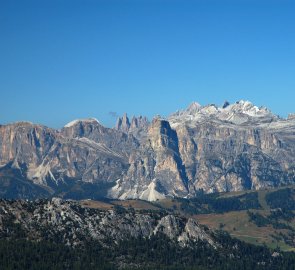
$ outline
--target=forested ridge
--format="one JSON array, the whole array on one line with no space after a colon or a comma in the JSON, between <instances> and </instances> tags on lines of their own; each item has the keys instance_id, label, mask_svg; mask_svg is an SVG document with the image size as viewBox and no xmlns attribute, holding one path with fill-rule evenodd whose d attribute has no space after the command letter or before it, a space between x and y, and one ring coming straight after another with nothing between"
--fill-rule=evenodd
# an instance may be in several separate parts
<instances>
[{"instance_id":1,"label":"forested ridge","mask_svg":"<svg viewBox=\"0 0 295 270\"><path fill-rule=\"evenodd\" d=\"M164 208L164 202L149 204L139 201L129 201L126 207L111 201L107 202L111 209L93 208L86 206L77 201L64 201L59 199L31 201L15 200L1 200L0 218L0 261L1 269L121 269L168 269L198 270L211 269L243 269L247 270L260 269L270 270L275 269L295 269L295 252L283 252L279 246L270 248L265 245L256 245L244 242L233 237L223 230L224 225L217 230L212 230L207 227L196 224L193 228L201 235L208 235L203 240L199 237L180 242L179 234L172 235L178 230L184 230L188 225L188 216L200 213L209 213L212 217L227 213L243 211L248 217L248 222L262 228L294 231L291 222L294 218L294 189L285 188L265 193L265 202L271 209L266 211L261 205L261 194L255 192L226 197L215 194L208 195L202 194L197 198L188 200L182 199L174 199L170 201L172 207ZM157 227L157 232L145 236L139 233L136 237L131 233L128 237L124 236L124 230L136 230L136 226L143 226L139 231L145 228L141 222L152 222L153 230ZM103 231L99 232L86 229L101 221L106 220L95 229L100 230L110 227L106 232L105 238L101 238ZM294 233L286 236L282 234L273 237L280 237L291 246ZM142 209L131 207L132 202L134 206L141 205ZM98 233L98 239L90 236L94 233ZM149 205L158 209L151 209L145 208ZM175 225L174 231L168 231ZM86 202L90 205L95 202ZM136 218L139 223L135 224Z\"/></svg>"},{"instance_id":2,"label":"forested ridge","mask_svg":"<svg viewBox=\"0 0 295 270\"><path fill-rule=\"evenodd\" d=\"M163 235L154 237L150 239L132 239L122 242L109 248L104 248L98 243L88 243L82 248L71 248L59 243L55 243L46 241L34 242L26 240L4 239L0 240L0 259L1 269L93 269L139 269L184 269L182 270L204 269L295 269L295 253L277 253L277 254L264 247L260 247L251 245L232 239L227 235L221 234L217 237L224 247L216 250L201 242L192 244L186 247L180 247Z\"/></svg>"}]
</instances>

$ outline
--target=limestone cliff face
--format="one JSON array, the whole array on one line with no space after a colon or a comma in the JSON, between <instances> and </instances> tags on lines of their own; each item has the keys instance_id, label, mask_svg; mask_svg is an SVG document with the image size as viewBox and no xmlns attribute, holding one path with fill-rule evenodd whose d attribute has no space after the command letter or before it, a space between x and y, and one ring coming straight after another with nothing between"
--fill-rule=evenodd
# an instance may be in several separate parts
<instances>
[{"instance_id":1,"label":"limestone cliff face","mask_svg":"<svg viewBox=\"0 0 295 270\"><path fill-rule=\"evenodd\" d=\"M156 160L156 165L154 169L157 178L170 194L178 194L183 196L187 193L188 189L188 183L186 177L185 168L182 163L182 160L180 156L179 149L177 133L170 126L169 122L164 120L158 119L154 119L152 124L148 131L148 141L155 154Z\"/></svg>"},{"instance_id":2,"label":"limestone cliff face","mask_svg":"<svg viewBox=\"0 0 295 270\"><path fill-rule=\"evenodd\" d=\"M18 123L2 126L0 126L0 166L6 165L8 163L12 163L17 167L22 164L34 166L38 164L53 145L57 135L57 132L44 126L34 125L30 123L24 122L18 122Z\"/></svg>"},{"instance_id":3,"label":"limestone cliff face","mask_svg":"<svg viewBox=\"0 0 295 270\"><path fill-rule=\"evenodd\" d=\"M295 159L293 155L294 151L294 123L289 120L279 119L271 114L267 109L263 108L260 111L247 103L247 107L252 115L254 108L258 116L249 116L247 111L242 112L236 107L240 104L234 104L235 111L239 111L241 118L250 117L246 122L240 123L225 121L219 118L224 118L228 105L223 109L219 109L211 115L198 113L202 108L192 114L190 111L184 112L170 118L173 127L177 132L179 140L179 146L181 157L185 166L188 179L193 183L195 189L202 189L207 192L234 191L249 189L257 189L276 186L282 184L291 183L295 180L291 171L285 168L294 167ZM243 102L241 106L246 105Z\"/></svg>"},{"instance_id":4,"label":"limestone cliff face","mask_svg":"<svg viewBox=\"0 0 295 270\"><path fill-rule=\"evenodd\" d=\"M127 175L117 183L113 190L115 195L122 198L135 197L145 198L152 193L147 199L153 199L162 198L163 193L166 196L195 196L197 190L201 189L206 192L238 191L248 189L258 189L276 186L295 182L294 173L295 169L295 139L294 135L295 123L293 118L281 119L274 115L267 109L263 107L259 108L249 102L241 101L234 104L227 103L221 109L214 105L202 106L197 103L191 104L187 110L178 112L169 117L168 121L160 120L153 121L147 133L149 138L141 145L141 150L132 156L129 161L130 165ZM175 180L170 182L169 179Z\"/></svg>"},{"instance_id":5,"label":"limestone cliff face","mask_svg":"<svg viewBox=\"0 0 295 270\"><path fill-rule=\"evenodd\" d=\"M133 149L137 148L138 144L137 140L132 136L116 130L110 129L104 127L94 120L86 120L82 121L77 121L66 126L61 131L60 136L53 146L48 154L43 160L39 167L29 172L30 178L37 179L42 183L44 171L47 172L47 168L50 168L50 173L54 181L62 182L65 178L78 179L84 182L92 183L103 182L113 182L121 177L128 168L128 158Z\"/></svg>"},{"instance_id":6,"label":"limestone cliff face","mask_svg":"<svg viewBox=\"0 0 295 270\"><path fill-rule=\"evenodd\" d=\"M133 137L124 133L110 129L105 128L95 121L91 120L84 120L74 122L64 128L60 131L56 131L45 127L28 123L17 123L0 127L0 164L3 166L9 164L14 168L18 168L26 178L35 184L50 188L53 192L58 186L66 184L68 180L75 181L80 181L88 183L108 182L112 182L121 177L128 168L128 160L129 154L138 144L137 140Z\"/></svg>"},{"instance_id":7,"label":"limestone cliff face","mask_svg":"<svg viewBox=\"0 0 295 270\"><path fill-rule=\"evenodd\" d=\"M293 116L283 120L263 107L259 108L246 101L240 101L233 104L227 103L220 108L215 105L202 106L197 103L191 104L188 109L173 114L166 119L157 117L150 124L145 117L133 117L131 121L126 115L119 119L116 127L112 129L104 127L95 118L72 121L59 131L39 125L24 122L0 126L0 182L7 178L12 184L12 170L18 170L18 191L24 183L23 191L18 194L24 194L34 183L33 194L41 186L53 193L62 186L66 188L74 184L85 183L93 184L106 183L111 186L105 196L122 199L129 198L138 198L148 200L162 199L167 196L193 197L200 188L206 192L236 191L248 189L257 189L295 183L295 122ZM7 167L11 167L10 172Z\"/></svg>"},{"instance_id":8,"label":"limestone cliff face","mask_svg":"<svg viewBox=\"0 0 295 270\"><path fill-rule=\"evenodd\" d=\"M86 119L82 120L77 120L73 122L68 124L61 130L61 134L65 138L74 138L78 139L81 138L85 138L90 140L96 143L102 143L108 148L128 157L131 152L138 147L138 143L132 134L127 134L121 131L104 127L95 119Z\"/></svg>"},{"instance_id":9,"label":"limestone cliff face","mask_svg":"<svg viewBox=\"0 0 295 270\"><path fill-rule=\"evenodd\" d=\"M87 183L108 182L121 177L123 173L128 167L124 156L112 151L104 146L85 139L71 139L69 140L61 139L52 146L49 152L38 166L29 170L27 175L34 183L44 185L52 185L57 186L66 182L64 180L72 179L82 181Z\"/></svg>"},{"instance_id":10,"label":"limestone cliff face","mask_svg":"<svg viewBox=\"0 0 295 270\"><path fill-rule=\"evenodd\" d=\"M186 196L188 193L188 184L185 172L185 167L183 166L179 151L177 134L170 126L169 122L161 119L154 119L148 130L146 141L142 142L140 149L130 156L129 161L130 165L129 169L124 177L111 191L111 195L122 199L129 198L138 198L151 200L160 199L167 195L174 196Z\"/></svg>"}]
</instances>

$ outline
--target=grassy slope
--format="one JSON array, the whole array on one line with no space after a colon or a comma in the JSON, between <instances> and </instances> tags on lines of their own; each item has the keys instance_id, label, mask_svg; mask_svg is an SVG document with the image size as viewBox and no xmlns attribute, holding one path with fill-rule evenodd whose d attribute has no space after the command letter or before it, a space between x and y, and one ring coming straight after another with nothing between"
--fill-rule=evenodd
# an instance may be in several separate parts
<instances>
[{"instance_id":1,"label":"grassy slope","mask_svg":"<svg viewBox=\"0 0 295 270\"><path fill-rule=\"evenodd\" d=\"M276 229L270 225L263 227L257 227L254 223L249 221L249 217L246 211L234 211L221 214L209 214L197 215L193 216L198 220L199 223L206 225L211 228L216 229L220 229L220 226L232 236L244 241L254 244L265 244L269 247L274 248L278 246L283 250L288 251L295 251L295 248L288 245L282 240L278 240L273 236L281 233L287 235L291 231L284 229ZM252 210L252 211L260 214L266 216L270 214L270 208L265 199L265 196L269 193L282 189L287 187L283 187L271 190L251 191L252 192L258 192L258 199L260 204L262 208L261 210ZM244 193L238 192L236 193L228 193L221 196L225 197L242 195ZM283 222L289 225L295 229L295 218L290 222ZM295 189L295 186L290 186L287 188Z\"/></svg>"},{"instance_id":2,"label":"grassy slope","mask_svg":"<svg viewBox=\"0 0 295 270\"><path fill-rule=\"evenodd\" d=\"M195 217L199 223L206 225L211 228L216 229L220 229L220 224L224 224L223 225L222 229L228 232L232 236L244 241L254 244L265 244L270 247L274 248L278 246L283 250L295 250L295 249L290 246L285 244L283 240L277 240L272 236L281 233L286 234L290 231L283 229L275 229L270 225L263 227L257 227L254 223L250 222L248 216L247 211L235 211L222 214L214 214L196 215ZM269 214L264 210L258 210L256 211L263 215ZM295 228L295 222L293 219L293 225Z\"/></svg>"},{"instance_id":3,"label":"grassy slope","mask_svg":"<svg viewBox=\"0 0 295 270\"><path fill-rule=\"evenodd\" d=\"M129 200L121 201L113 200L105 202L87 200L80 203L85 207L97 208L106 210L109 209L113 209L115 205L119 205L128 208L132 207L136 210L165 210L179 214L195 218L199 223L207 226L213 229L221 229L227 231L232 236L249 243L260 245L264 244L272 248L279 246L282 250L289 251L295 251L295 248L288 245L281 239L275 239L280 234L287 235L292 231L285 229L275 229L271 224L263 227L259 227L249 220L249 217L246 210L240 211L233 211L222 213L214 213L206 214L190 215L182 211L180 201L176 199L167 199L159 201L153 203L139 200ZM261 210L248 209L253 212L258 213L265 217L270 214L271 210L265 199L265 195L283 188L277 188L279 189L227 193L220 194L219 198L226 198L239 196L251 192L258 192L258 199L261 206ZM280 221L289 225L295 229L295 218L290 222ZM287 188L295 189L295 186L290 186Z\"/></svg>"}]
</instances>

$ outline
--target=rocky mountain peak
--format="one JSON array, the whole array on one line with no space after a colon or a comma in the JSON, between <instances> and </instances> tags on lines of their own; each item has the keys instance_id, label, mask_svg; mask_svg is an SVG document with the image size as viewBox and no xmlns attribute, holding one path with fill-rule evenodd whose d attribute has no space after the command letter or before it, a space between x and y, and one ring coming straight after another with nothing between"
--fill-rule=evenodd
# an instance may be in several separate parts
<instances>
[{"instance_id":1,"label":"rocky mountain peak","mask_svg":"<svg viewBox=\"0 0 295 270\"><path fill-rule=\"evenodd\" d=\"M275 115L269 110L265 107L260 107L256 106L250 102L245 100L241 100L231 104L226 101L221 108L216 105L212 104L202 106L197 103L193 103L186 109L173 114L167 118L173 126L180 125L189 122L193 123L196 122L201 122L205 120L212 119L223 121L231 122L238 125L243 124L248 122L250 123L259 121L264 122L270 122L279 118Z\"/></svg>"},{"instance_id":2,"label":"rocky mountain peak","mask_svg":"<svg viewBox=\"0 0 295 270\"><path fill-rule=\"evenodd\" d=\"M95 118L88 118L84 119L77 119L70 122L65 125L64 128L67 128L72 127L77 125L90 124L100 124L100 122Z\"/></svg>"},{"instance_id":3,"label":"rocky mountain peak","mask_svg":"<svg viewBox=\"0 0 295 270\"><path fill-rule=\"evenodd\" d=\"M133 116L131 122L130 128L133 129L139 128L143 128L145 129L149 124L149 119L148 121L147 117L144 117L140 115L141 116L137 117Z\"/></svg>"},{"instance_id":4,"label":"rocky mountain peak","mask_svg":"<svg viewBox=\"0 0 295 270\"><path fill-rule=\"evenodd\" d=\"M66 136L71 138L82 137L89 137L89 134L93 133L93 130L105 129L104 128L96 118L89 118L85 119L80 119L74 120L65 125L63 129L61 130L62 134Z\"/></svg>"},{"instance_id":5,"label":"rocky mountain peak","mask_svg":"<svg viewBox=\"0 0 295 270\"><path fill-rule=\"evenodd\" d=\"M176 133L171 127L168 121L166 120L161 119L157 118L154 118L148 130L149 139L151 140L153 148L166 147L171 147L175 148L176 146L174 145L177 140L177 136Z\"/></svg>"},{"instance_id":6,"label":"rocky mountain peak","mask_svg":"<svg viewBox=\"0 0 295 270\"><path fill-rule=\"evenodd\" d=\"M268 109L265 107L260 107L256 106L252 103L249 101L240 100L233 104L229 106L227 106L227 110L231 111L232 112L246 114L253 117L258 116L268 115L272 114L269 109Z\"/></svg>"},{"instance_id":7,"label":"rocky mountain peak","mask_svg":"<svg viewBox=\"0 0 295 270\"><path fill-rule=\"evenodd\" d=\"M192 113L200 112L198 111L203 107L197 102L192 102L187 109L187 112Z\"/></svg>"},{"instance_id":8,"label":"rocky mountain peak","mask_svg":"<svg viewBox=\"0 0 295 270\"><path fill-rule=\"evenodd\" d=\"M226 100L223 104L222 108L224 109L230 105L231 104L227 101Z\"/></svg>"},{"instance_id":9,"label":"rocky mountain peak","mask_svg":"<svg viewBox=\"0 0 295 270\"><path fill-rule=\"evenodd\" d=\"M119 117L116 124L116 129L126 133L128 133L128 132L130 128L130 123L129 119L127 115L127 113L124 113L123 117Z\"/></svg>"},{"instance_id":10,"label":"rocky mountain peak","mask_svg":"<svg viewBox=\"0 0 295 270\"><path fill-rule=\"evenodd\" d=\"M160 117L157 117L153 118L150 128L150 129L156 127L166 127L166 128L170 126L168 121Z\"/></svg>"},{"instance_id":11,"label":"rocky mountain peak","mask_svg":"<svg viewBox=\"0 0 295 270\"><path fill-rule=\"evenodd\" d=\"M137 117L135 116L132 117L131 122L129 119L126 113L123 116L118 118L116 124L115 129L117 130L128 134L129 133L133 135L135 137L140 139L141 137L145 136L146 133L149 125L149 120L145 117L141 116L141 115Z\"/></svg>"}]
</instances>

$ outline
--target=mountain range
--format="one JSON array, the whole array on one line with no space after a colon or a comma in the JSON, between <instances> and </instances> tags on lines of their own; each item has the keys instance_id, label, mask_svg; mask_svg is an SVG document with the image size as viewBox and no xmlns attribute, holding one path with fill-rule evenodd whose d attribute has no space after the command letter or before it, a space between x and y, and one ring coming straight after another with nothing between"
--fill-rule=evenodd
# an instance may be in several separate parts
<instances>
[{"instance_id":1,"label":"mountain range","mask_svg":"<svg viewBox=\"0 0 295 270\"><path fill-rule=\"evenodd\" d=\"M0 198L23 198L30 199L55 196L74 199L91 198L139 199L153 201L167 197L193 198L200 193L206 193L266 189L295 183L295 116L291 113L287 119L279 117L264 107L257 107L250 102L241 100L232 104L226 102L220 107L213 104L202 106L195 102L185 109L172 114L166 118L157 116L151 121L144 117L134 117L130 120L126 114L119 118L114 128L106 128L95 118L74 120L58 130L28 122L18 122L0 126Z\"/></svg>"}]
</instances>

